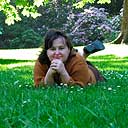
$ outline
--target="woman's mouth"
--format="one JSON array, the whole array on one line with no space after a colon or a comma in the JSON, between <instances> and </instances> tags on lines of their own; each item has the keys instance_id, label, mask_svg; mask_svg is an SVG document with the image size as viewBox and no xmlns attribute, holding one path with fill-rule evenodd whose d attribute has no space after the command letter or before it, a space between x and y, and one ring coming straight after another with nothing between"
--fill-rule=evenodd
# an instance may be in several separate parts
<instances>
[{"instance_id":1,"label":"woman's mouth","mask_svg":"<svg viewBox=\"0 0 128 128\"><path fill-rule=\"evenodd\" d=\"M62 54L54 54L53 57L53 59L58 59L62 58Z\"/></svg>"}]
</instances>

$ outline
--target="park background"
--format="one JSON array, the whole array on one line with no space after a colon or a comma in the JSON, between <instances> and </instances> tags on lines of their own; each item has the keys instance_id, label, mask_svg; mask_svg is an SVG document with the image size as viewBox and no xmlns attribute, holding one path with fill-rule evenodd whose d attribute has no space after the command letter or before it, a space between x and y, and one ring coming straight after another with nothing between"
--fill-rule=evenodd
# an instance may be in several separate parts
<instances>
[{"instance_id":1,"label":"park background","mask_svg":"<svg viewBox=\"0 0 128 128\"><path fill-rule=\"evenodd\" d=\"M22 20L17 22L12 19L17 17L16 16L17 12L6 3L4 3L3 7L4 9L0 11L0 48L35 48L40 47L40 46L43 42L44 35L49 28L54 28L62 30L69 35L74 45L74 46L78 46L87 44L97 39L101 40L105 43L111 42L117 38L120 32L121 28L121 21L123 13L123 0L112 1L110 4L98 4L95 2L91 4L90 3L86 3L82 8L75 7L74 4L78 0L72 0L68 1L62 0L51 0L38 8L38 12L42 15L36 18L32 18L32 13L34 16L34 9L31 7L25 7L28 5L24 5L25 9L19 10L19 14ZM28 4L23 2L17 4ZM12 2L12 6L16 4ZM28 11L33 11L33 14L32 12Z\"/></svg>"},{"instance_id":2,"label":"park background","mask_svg":"<svg viewBox=\"0 0 128 128\"><path fill-rule=\"evenodd\" d=\"M6 8L9 4L4 6L6 11L1 11L0 14L0 96L1 94L0 101L1 104L0 109L0 127L4 128L74 128L127 128L128 126L128 78L128 48L127 41L123 44L116 44L116 40L122 30L121 24L122 22L124 3L125 0L112 0L110 4L87 3L81 8L76 8L72 5L77 2L74 0L67 1L63 0L51 0L38 8L38 11L43 15L34 19L30 16L27 17L20 14L22 20L17 22L6 22L6 14L11 8ZM107 82L98 83L94 85L83 88L76 86L69 87L65 85L63 86L54 86L34 88L33 83L33 70L34 64L41 50L40 46L43 44L43 39L46 32L49 28L56 28L65 31L70 37L73 43L74 47L78 49L81 54L83 46L97 39L101 40L105 44L106 49L90 56L88 59L101 70L101 72L107 80ZM25 13L29 15L29 11ZM12 3L14 6L14 1Z\"/></svg>"}]
</instances>

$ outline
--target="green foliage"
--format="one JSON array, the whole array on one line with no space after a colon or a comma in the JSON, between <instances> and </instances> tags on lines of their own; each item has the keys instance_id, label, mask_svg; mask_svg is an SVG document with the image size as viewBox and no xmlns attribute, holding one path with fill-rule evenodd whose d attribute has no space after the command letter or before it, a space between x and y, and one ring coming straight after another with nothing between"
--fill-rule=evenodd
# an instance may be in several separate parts
<instances>
[{"instance_id":1,"label":"green foliage","mask_svg":"<svg viewBox=\"0 0 128 128\"><path fill-rule=\"evenodd\" d=\"M42 16L38 13L38 9L37 8L41 6L42 5L43 5L44 0L35 0L34 2L26 0L21 1L21 0L20 1L18 0L15 1L14 3L9 0L5 1L7 0L1 0L0 3L0 11L1 11L5 14L6 18L5 23L9 25L14 24L16 20L17 21L21 21L21 17L20 14L24 15L22 16L27 16L27 17L31 16L31 17L35 18L39 16Z\"/></svg>"},{"instance_id":2,"label":"green foliage","mask_svg":"<svg viewBox=\"0 0 128 128\"><path fill-rule=\"evenodd\" d=\"M2 35L0 37L0 48L20 48L20 46L23 48L23 46L28 47L28 45L19 45L22 43L22 33L27 30L32 29L37 33L43 36L49 28L54 28L64 30L72 39L72 32L74 27L76 27L76 28L81 25L79 23L77 26L76 22L78 19L77 14L83 14L85 7L81 9L80 8L78 9L74 8L73 4L76 3L76 0L64 1L66 0L59 1L57 4L57 1L52 2L52 0L50 0L49 2L44 1L43 6L39 7L38 10L39 12L42 16L35 19L31 18L30 13L26 13L27 16L24 17L20 12L23 11L23 8L21 10L18 10L19 15L20 14L22 21L19 22L14 24L14 25L7 26L4 22L5 16L4 16L0 14L0 25L2 26L2 30L0 30L2 33ZM83 28L85 29L86 28L90 30L87 25L89 23L84 23L87 24L80 27L82 28L78 29L81 32L81 29L84 34L85 34L84 38L89 35L89 38L94 38L94 36L99 38L100 36L94 33L97 31L96 33L100 33L99 32L97 29L91 30L91 34L89 34L89 31L82 30ZM85 44L85 40L83 40L83 37L81 33L78 33L80 35L73 35L74 37L72 41L73 41L74 45L83 45ZM25 0L18 0L14 2L16 2L17 6L21 6L26 8L24 8L26 10L25 12L30 9L30 10L34 10L37 8L34 8L28 7L27 1ZM112 39L110 39L110 38L114 39L117 34L116 30L115 32L112 33L107 35L102 33L103 37L105 37L105 42L107 42ZM35 43L33 44L32 45L33 48L35 44L35 47L39 47L39 44L41 43ZM93 19L93 20L96 18L90 17L85 18L88 20ZM74 39L76 39L76 37L78 41L74 43ZM95 25L95 22L91 23L89 24ZM114 26L118 26L120 25L114 24L112 25ZM106 18L100 18L102 21ZM86 5L89 7L90 4ZM11 3L14 5L15 5L15 3ZM82 19L81 16L80 19ZM99 14L98 12L97 15ZM29 16L30 16L30 17L26 17ZM85 21L87 20L82 20ZM106 32L108 31L103 31ZM107 41L106 39L107 36ZM115 33L116 31L116 35Z\"/></svg>"},{"instance_id":3,"label":"green foliage","mask_svg":"<svg viewBox=\"0 0 128 128\"><path fill-rule=\"evenodd\" d=\"M79 44L85 45L92 42L93 41L97 39L104 41L105 38L106 40L106 37L110 36L113 30L113 26L108 17L109 16L107 11L103 8L97 8L90 6L88 8L84 7L84 11L82 11L79 13L75 13L73 17L68 18L67 23L67 29L69 29L70 26L71 28L70 31L70 35L72 38L72 42L76 45L81 45ZM70 25L71 21L72 22L71 27ZM65 28L66 30L66 27Z\"/></svg>"},{"instance_id":4,"label":"green foliage","mask_svg":"<svg viewBox=\"0 0 128 128\"><path fill-rule=\"evenodd\" d=\"M102 4L109 3L107 4L111 3L111 0L98 0L97 4L98 2L98 4Z\"/></svg>"},{"instance_id":5,"label":"green foliage","mask_svg":"<svg viewBox=\"0 0 128 128\"><path fill-rule=\"evenodd\" d=\"M14 21L20 21L21 19L18 14L17 10L16 9L13 5L10 4L10 0L5 1L7 0L1 0L0 3L0 11L2 11L6 16L5 24L6 23L9 25L14 24Z\"/></svg>"},{"instance_id":6,"label":"green foliage","mask_svg":"<svg viewBox=\"0 0 128 128\"><path fill-rule=\"evenodd\" d=\"M0 113L0 127L15 127L19 128L24 127L29 127L34 128L32 127L45 128L43 127L54 128L58 127L61 128L73 128L71 127L81 128L85 127L90 128L125 128L128 126L128 101L126 100L128 96L128 81L127 77L128 77L127 67L128 57L122 58L117 57L112 55L92 57L88 58L102 70L107 79L107 83L98 83L94 85L83 88L79 87L57 87L37 88L39 89L33 87L33 78L32 74L34 62L33 61L19 60L0 60L0 64L2 64L0 67L1 72L0 73L0 95L3 97L0 97L1 108Z\"/></svg>"},{"instance_id":7,"label":"green foliage","mask_svg":"<svg viewBox=\"0 0 128 128\"><path fill-rule=\"evenodd\" d=\"M31 1L25 0L17 0L13 2L9 0L1 0L0 3L0 11L2 11L6 17L5 23L9 25L11 25L18 21L21 21L21 15L29 17L32 16L30 17L36 18L42 15L39 13L38 12L38 8L41 6L43 6L51 0L35 0ZM83 0L79 2L73 5L78 8L82 8L85 4L91 2L89 3L94 3L94 0ZM102 4L108 2L106 3L110 3L110 0L99 0L98 2ZM66 2L68 2L68 0L63 0ZM54 2L56 1L51 1Z\"/></svg>"},{"instance_id":8,"label":"green foliage","mask_svg":"<svg viewBox=\"0 0 128 128\"><path fill-rule=\"evenodd\" d=\"M94 0L82 0L78 2L73 5L77 8L83 8L84 7L86 3L94 3L96 1ZM98 0L97 3L100 4L110 3L112 1L110 0Z\"/></svg>"},{"instance_id":9,"label":"green foliage","mask_svg":"<svg viewBox=\"0 0 128 128\"><path fill-rule=\"evenodd\" d=\"M0 35L4 34L3 33L3 29L0 25Z\"/></svg>"},{"instance_id":10,"label":"green foliage","mask_svg":"<svg viewBox=\"0 0 128 128\"><path fill-rule=\"evenodd\" d=\"M13 24L15 25L8 26L4 24L4 20L2 23L2 24L4 27L4 32L2 36L0 38L0 42L1 48L12 48L12 45L14 49L14 44L12 41L13 40L17 42L19 42L21 40L21 32L22 34L25 30L32 29L36 32L43 36L49 28L54 28L63 29L63 24L67 21L68 13L72 12L72 4L74 0L72 0L67 4L64 3L66 2L60 3L57 6L56 4L51 2L52 3L47 4L42 7L39 8L39 12L40 12L42 16L35 19L33 20L30 16L29 18L25 17L22 16L23 21ZM15 43L16 45L15 45L17 48L19 43ZM3 16L2 19L4 19ZM37 45L34 46L37 47ZM60 23L61 21L61 25ZM11 44L12 42L13 44ZM26 46L25 44L24 46ZM39 45L38 46L39 48Z\"/></svg>"},{"instance_id":11,"label":"green foliage","mask_svg":"<svg viewBox=\"0 0 128 128\"><path fill-rule=\"evenodd\" d=\"M11 47L12 48L28 48L39 47L41 45L42 41L42 37L37 33L33 30L31 29L29 29L25 31L21 33L22 34L18 37L17 37L10 41Z\"/></svg>"}]
</instances>

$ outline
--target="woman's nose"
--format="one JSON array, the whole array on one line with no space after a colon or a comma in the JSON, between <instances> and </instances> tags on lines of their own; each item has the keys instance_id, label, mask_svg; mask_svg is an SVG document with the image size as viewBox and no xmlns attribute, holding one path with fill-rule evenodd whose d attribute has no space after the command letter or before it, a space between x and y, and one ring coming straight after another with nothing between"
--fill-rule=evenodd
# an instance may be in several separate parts
<instances>
[{"instance_id":1,"label":"woman's nose","mask_svg":"<svg viewBox=\"0 0 128 128\"><path fill-rule=\"evenodd\" d=\"M60 51L57 49L56 48L55 54L60 54Z\"/></svg>"},{"instance_id":2,"label":"woman's nose","mask_svg":"<svg viewBox=\"0 0 128 128\"><path fill-rule=\"evenodd\" d=\"M62 56L61 52L59 51L61 50L56 50L53 55L53 58L56 59L60 59Z\"/></svg>"}]
</instances>

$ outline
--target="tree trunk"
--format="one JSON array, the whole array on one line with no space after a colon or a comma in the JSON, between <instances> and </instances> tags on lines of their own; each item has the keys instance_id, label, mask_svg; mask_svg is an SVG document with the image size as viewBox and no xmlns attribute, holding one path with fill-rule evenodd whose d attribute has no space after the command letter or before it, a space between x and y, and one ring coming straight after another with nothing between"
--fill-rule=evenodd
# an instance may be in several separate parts
<instances>
[{"instance_id":1,"label":"tree trunk","mask_svg":"<svg viewBox=\"0 0 128 128\"><path fill-rule=\"evenodd\" d=\"M113 41L113 43L118 44L128 44L128 0L124 0L123 5L123 14L121 26L121 31L117 38Z\"/></svg>"}]
</instances>

